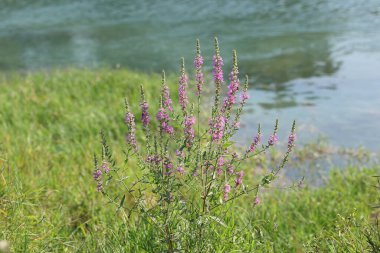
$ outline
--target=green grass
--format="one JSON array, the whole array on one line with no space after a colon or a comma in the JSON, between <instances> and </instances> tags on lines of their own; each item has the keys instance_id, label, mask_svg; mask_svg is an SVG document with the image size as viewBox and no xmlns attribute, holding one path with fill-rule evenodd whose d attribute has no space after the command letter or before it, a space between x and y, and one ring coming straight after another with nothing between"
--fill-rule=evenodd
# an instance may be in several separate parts
<instances>
[{"instance_id":1,"label":"green grass","mask_svg":"<svg viewBox=\"0 0 380 253\"><path fill-rule=\"evenodd\" d=\"M124 227L112 207L95 191L95 185L92 179L92 157L94 152L98 152L100 145L99 130L104 128L118 160L121 154L126 129L123 123L123 98L128 96L133 112L138 109L140 83L144 86L148 100L158 101L161 80L159 76L131 72L124 70L62 70L48 73L18 74L3 74L0 81L0 238L9 241L14 252L105 252L140 251L148 246L153 231L149 228ZM333 170L325 186L317 189L309 188L294 190L269 190L263 197L263 204L252 209L251 201L237 207L230 223L244 223L249 225L238 237L235 249L226 249L218 242L219 251L230 251L239 249L243 252L254 250L264 252L370 252L371 247L367 240L365 231L372 231L370 235L374 238L378 229L370 226L370 217L375 211L370 205L376 203L378 194L372 185L376 181L370 176L379 174L379 167L362 170L348 168L343 171ZM169 82L175 90L175 78L169 78ZM225 229L227 239L231 232Z\"/></svg>"}]
</instances>

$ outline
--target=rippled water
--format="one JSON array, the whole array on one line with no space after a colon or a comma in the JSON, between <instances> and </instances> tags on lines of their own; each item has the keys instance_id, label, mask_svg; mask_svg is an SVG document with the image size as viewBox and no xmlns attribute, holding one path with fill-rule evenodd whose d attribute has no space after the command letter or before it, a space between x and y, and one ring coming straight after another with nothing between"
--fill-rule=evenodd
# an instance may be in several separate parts
<instances>
[{"instance_id":1,"label":"rippled water","mask_svg":"<svg viewBox=\"0 0 380 253\"><path fill-rule=\"evenodd\" d=\"M253 132L258 122L263 123L265 131L269 133L273 119L278 116L283 126L290 127L292 118L298 120L301 140L306 141L319 134L325 135L335 144L350 147L362 145L374 150L380 150L380 37L380 0L251 0L233 1L221 0L163 1L143 0L135 1L113 0L108 1L100 0L69 1L58 0L16 1L6 0L0 2L0 70L31 69L72 66L98 67L105 66L120 66L143 71L178 70L178 59L184 55L189 66L194 53L194 39L200 37L206 60L210 60L212 53L212 40L215 35L219 37L227 69L229 65L228 59L234 47L238 50L242 74L249 74L253 81L250 92L252 99L248 111L243 118L244 127L238 139L241 143L247 141L247 133Z\"/></svg>"}]
</instances>

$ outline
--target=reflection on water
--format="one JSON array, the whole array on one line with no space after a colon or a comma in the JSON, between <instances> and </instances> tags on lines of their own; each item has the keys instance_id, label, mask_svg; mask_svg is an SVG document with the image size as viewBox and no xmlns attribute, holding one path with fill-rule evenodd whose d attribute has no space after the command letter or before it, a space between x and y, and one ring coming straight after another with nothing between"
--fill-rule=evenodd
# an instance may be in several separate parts
<instances>
[{"instance_id":1,"label":"reflection on water","mask_svg":"<svg viewBox=\"0 0 380 253\"><path fill-rule=\"evenodd\" d=\"M251 126L256 125L259 119L263 120L277 116L284 119L283 125L289 125L293 118L297 119L306 140L312 132L326 134L336 145L355 146L362 144L374 149L380 149L380 144L372 138L380 127L379 103L380 33L380 0L244 0L240 1L220 0L164 1L142 0L136 1L114 0L85 0L81 1L67 0L20 0L16 1L6 0L0 2L0 70L55 68L69 66L90 67L117 66L146 71L178 71L178 58L184 56L187 60L187 66L191 65L195 38L200 38L206 61L211 62L212 40L215 35L219 36L223 55L226 60L226 70L230 65L229 56L233 47L238 50L242 74L249 74L252 81L251 96L253 100L243 122L246 127L240 136L245 136ZM269 127L269 122L263 121L264 126Z\"/></svg>"}]
</instances>

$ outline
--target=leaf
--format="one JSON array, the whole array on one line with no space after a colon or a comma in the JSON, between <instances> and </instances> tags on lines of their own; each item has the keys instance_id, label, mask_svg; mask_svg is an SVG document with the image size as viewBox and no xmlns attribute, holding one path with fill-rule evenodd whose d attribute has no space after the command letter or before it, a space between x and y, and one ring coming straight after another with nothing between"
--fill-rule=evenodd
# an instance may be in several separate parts
<instances>
[{"instance_id":1,"label":"leaf","mask_svg":"<svg viewBox=\"0 0 380 253\"><path fill-rule=\"evenodd\" d=\"M125 200L125 196L124 194L121 200L120 204L118 208L118 211L123 205Z\"/></svg>"},{"instance_id":2,"label":"leaf","mask_svg":"<svg viewBox=\"0 0 380 253\"><path fill-rule=\"evenodd\" d=\"M212 220L216 221L216 222L224 227L228 227L227 226L220 218L213 216L209 216Z\"/></svg>"},{"instance_id":3,"label":"leaf","mask_svg":"<svg viewBox=\"0 0 380 253\"><path fill-rule=\"evenodd\" d=\"M233 145L233 142L231 141L227 141L227 142L223 144L223 148L227 148Z\"/></svg>"},{"instance_id":4,"label":"leaf","mask_svg":"<svg viewBox=\"0 0 380 253\"><path fill-rule=\"evenodd\" d=\"M129 176L126 176L118 180L120 182L129 178Z\"/></svg>"}]
</instances>

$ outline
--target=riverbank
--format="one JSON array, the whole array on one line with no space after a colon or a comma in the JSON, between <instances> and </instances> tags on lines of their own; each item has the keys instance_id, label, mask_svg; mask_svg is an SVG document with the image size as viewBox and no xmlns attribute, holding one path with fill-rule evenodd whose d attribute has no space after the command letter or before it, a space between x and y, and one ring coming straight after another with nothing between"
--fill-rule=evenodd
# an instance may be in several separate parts
<instances>
[{"instance_id":1,"label":"riverbank","mask_svg":"<svg viewBox=\"0 0 380 253\"><path fill-rule=\"evenodd\" d=\"M114 209L96 192L92 177L92 155L100 149L99 131L104 128L116 155L121 153L125 135L123 99L127 96L133 111L138 111L140 94L139 85L143 85L146 91L147 100L156 100L160 90L161 76L154 74L150 75L121 70L63 70L46 73L40 72L25 75L15 74L2 75L0 79L0 227L0 240L5 239L10 242L15 252L79 252L142 251L148 235L141 231L135 234L132 226L129 230L121 226ZM370 252L371 247L364 231L369 230L377 211L372 207L378 200L379 194L373 186L376 182L372 176L380 174L378 165L365 169L353 167L342 170L332 170L323 188L313 188L301 184L287 190L272 188L263 196L261 204L252 210L250 201L237 209L234 218L237 224L249 221L249 226L242 232L249 243L236 244L236 248L248 252L252 250L267 252L303 252L307 251L318 252ZM174 92L176 82L175 78L169 76L168 80ZM306 155L299 146L298 156ZM151 103L153 113L157 103ZM221 245L220 251L230 251ZM376 238L374 231L369 235ZM144 138L138 133L137 138Z\"/></svg>"}]
</instances>

